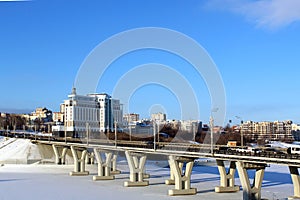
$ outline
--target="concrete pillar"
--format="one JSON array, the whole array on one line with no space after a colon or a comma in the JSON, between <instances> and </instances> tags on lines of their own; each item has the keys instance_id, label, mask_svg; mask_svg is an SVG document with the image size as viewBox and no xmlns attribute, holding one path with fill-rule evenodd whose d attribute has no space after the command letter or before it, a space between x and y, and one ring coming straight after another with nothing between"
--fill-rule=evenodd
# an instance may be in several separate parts
<instances>
[{"instance_id":1,"label":"concrete pillar","mask_svg":"<svg viewBox=\"0 0 300 200\"><path fill-rule=\"evenodd\" d=\"M240 190L240 186L236 186L235 183L235 177L234 177L236 169L235 161L230 161L229 169L227 173L226 170L223 160L217 160L218 169L220 174L220 186L215 187L215 192L219 193L230 192L236 192Z\"/></svg>"},{"instance_id":2,"label":"concrete pillar","mask_svg":"<svg viewBox=\"0 0 300 200\"><path fill-rule=\"evenodd\" d=\"M115 176L111 175L111 168L112 152L105 151L99 150L101 149L94 148L94 154L95 154L98 165L98 174L97 176L93 176L93 179L94 181L99 180L113 180ZM102 158L102 156L101 153L104 154ZM104 157L106 158L103 158Z\"/></svg>"},{"instance_id":3,"label":"concrete pillar","mask_svg":"<svg viewBox=\"0 0 300 200\"><path fill-rule=\"evenodd\" d=\"M191 175L194 162L194 160L193 159L189 159L172 156L169 156L169 161L171 170L174 175L175 181L175 189L172 189L168 191L169 196L180 195L187 195L196 194L197 191L196 188L191 188L191 183L190 185L191 179ZM181 171L180 166L180 165L184 163L186 163L185 171L183 172Z\"/></svg>"},{"instance_id":4,"label":"concrete pillar","mask_svg":"<svg viewBox=\"0 0 300 200\"><path fill-rule=\"evenodd\" d=\"M76 147L72 146L71 147L71 151L73 156L74 162L74 171L70 172L70 176L80 176L87 175L90 173L87 171L85 171L85 160L87 152L87 151L85 148L84 150L80 149L76 149ZM81 153L81 157L80 155Z\"/></svg>"},{"instance_id":5,"label":"concrete pillar","mask_svg":"<svg viewBox=\"0 0 300 200\"><path fill-rule=\"evenodd\" d=\"M65 159L68 148L64 146L61 146L53 144L54 145L52 145L55 156L55 163L58 164L65 164Z\"/></svg>"},{"instance_id":6,"label":"concrete pillar","mask_svg":"<svg viewBox=\"0 0 300 200\"><path fill-rule=\"evenodd\" d=\"M170 168L170 179L166 180L165 183L167 185L175 185L175 173L173 172L171 167ZM181 162L179 164L179 168L182 175L183 169L183 165L185 164ZM168 160L169 164L169 166L171 166L170 162L170 160Z\"/></svg>"},{"instance_id":7,"label":"concrete pillar","mask_svg":"<svg viewBox=\"0 0 300 200\"><path fill-rule=\"evenodd\" d=\"M95 162L95 156L94 152L90 152L89 154L89 151L86 155L86 156L85 160L86 164L91 164L92 166Z\"/></svg>"},{"instance_id":8,"label":"concrete pillar","mask_svg":"<svg viewBox=\"0 0 300 200\"><path fill-rule=\"evenodd\" d=\"M261 198L261 188L264 174L265 168L265 166L261 165L256 167L256 173L255 174L254 180L252 185L251 186L249 178L248 176L247 169L251 169L255 169L254 165L253 167L253 164L251 168L247 168L243 162L241 161L237 161L236 164L238 171L239 176L243 189L243 200L260 200Z\"/></svg>"},{"instance_id":9,"label":"concrete pillar","mask_svg":"<svg viewBox=\"0 0 300 200\"><path fill-rule=\"evenodd\" d=\"M294 196L288 197L288 199L300 199L300 180L298 168L299 167L289 166L289 168L293 184L294 190Z\"/></svg>"},{"instance_id":10,"label":"concrete pillar","mask_svg":"<svg viewBox=\"0 0 300 200\"><path fill-rule=\"evenodd\" d=\"M117 170L117 153L115 153L112 155L111 162L111 174L116 175L121 173L121 171L119 170Z\"/></svg>"},{"instance_id":11,"label":"concrete pillar","mask_svg":"<svg viewBox=\"0 0 300 200\"><path fill-rule=\"evenodd\" d=\"M123 183L125 187L138 186L147 186L149 185L149 181L145 181L144 178L145 165L146 159L146 155L133 153L129 151L125 151L125 153L129 167L130 171L130 180Z\"/></svg>"}]
</instances>

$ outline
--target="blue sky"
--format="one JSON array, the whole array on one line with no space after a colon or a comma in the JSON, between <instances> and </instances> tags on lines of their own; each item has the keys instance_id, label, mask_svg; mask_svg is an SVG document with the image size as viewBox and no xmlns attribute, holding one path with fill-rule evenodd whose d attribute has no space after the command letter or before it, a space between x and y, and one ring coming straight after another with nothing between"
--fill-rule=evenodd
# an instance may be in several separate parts
<instances>
[{"instance_id":1,"label":"blue sky","mask_svg":"<svg viewBox=\"0 0 300 200\"><path fill-rule=\"evenodd\" d=\"M290 119L296 122L300 122L300 94L299 90L300 84L299 74L300 58L300 3L296 0L262 0L258 1L242 0L190 0L186 1L172 0L162 0L140 1L136 0L114 1L50 1L37 0L22 2L0 2L0 53L1 85L0 111L30 111L39 106L45 106L55 111L59 111L59 105L67 96L71 89L79 69L87 55L100 43L106 39L120 32L135 28L150 27L159 27L171 29L182 33L192 38L205 48L217 66L223 80L226 92L226 120L231 119L237 124L236 116L240 116L244 120L281 120ZM112 93L115 82L125 73L138 65L149 63L161 63L172 67L186 78L197 92L202 120L207 123L211 107L210 97L203 79L196 76L192 68L180 57L156 50L144 50L131 53L121 57L112 64L98 86L97 91L102 92ZM136 112L145 117L157 107L162 108L168 113L168 119L180 118L180 111L178 101L169 89L153 84L139 88L133 95L129 102L123 102L130 112Z\"/></svg>"}]
</instances>

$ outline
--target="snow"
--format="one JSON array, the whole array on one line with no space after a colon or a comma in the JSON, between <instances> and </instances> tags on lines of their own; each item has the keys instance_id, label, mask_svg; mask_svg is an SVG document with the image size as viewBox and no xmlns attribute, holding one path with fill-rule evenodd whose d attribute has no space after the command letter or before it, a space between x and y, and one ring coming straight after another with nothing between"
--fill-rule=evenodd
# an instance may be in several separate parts
<instances>
[{"instance_id":1,"label":"snow","mask_svg":"<svg viewBox=\"0 0 300 200\"><path fill-rule=\"evenodd\" d=\"M124 182L129 180L129 170L125 158L121 157L118 160L117 167L123 173L115 176L116 180L106 181L92 181L92 175L97 175L97 165L87 165L87 170L91 172L89 176L73 177L68 175L70 171L73 171L73 165L37 164L6 164L14 161L19 161L27 157L33 159L39 158L45 153L35 145L31 144L28 140L20 139L16 140L12 138L7 140L0 138L0 168L0 199L30 199L34 200L47 199L131 199L216 199L230 199L237 200L242 199L242 191L235 193L214 193L214 187L219 185L219 173L217 167L212 162L200 164L193 168L192 179L192 187L196 187L198 192L196 195L171 197L167 195L169 189L173 189L174 186L165 185L164 181L169 178L169 169L160 167L156 161L147 161L146 170L152 177L149 179L150 185L146 187L128 188L123 186ZM287 166L272 165L266 169L262 190L262 198L271 199L283 199L293 195L293 187ZM240 185L237 173L236 174L236 185ZM249 176L253 177L254 171L250 171Z\"/></svg>"}]
</instances>

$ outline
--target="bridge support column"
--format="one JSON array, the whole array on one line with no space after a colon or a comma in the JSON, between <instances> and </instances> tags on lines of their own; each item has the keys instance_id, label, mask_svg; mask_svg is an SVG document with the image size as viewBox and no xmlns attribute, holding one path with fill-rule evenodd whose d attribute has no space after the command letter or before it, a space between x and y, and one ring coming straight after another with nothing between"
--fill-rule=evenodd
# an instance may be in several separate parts
<instances>
[{"instance_id":1,"label":"bridge support column","mask_svg":"<svg viewBox=\"0 0 300 200\"><path fill-rule=\"evenodd\" d=\"M236 169L235 161L231 161L229 167L228 172L226 172L226 169L223 160L217 160L218 169L220 174L220 186L215 187L215 192L219 193L230 192L236 192L240 190L240 186L236 186L235 183L235 177L234 177Z\"/></svg>"},{"instance_id":2,"label":"bridge support column","mask_svg":"<svg viewBox=\"0 0 300 200\"><path fill-rule=\"evenodd\" d=\"M149 185L149 181L145 181L144 178L145 165L146 159L146 155L142 154L131 153L130 151L125 151L125 153L129 167L130 171L130 180L123 183L125 187L138 186L147 186Z\"/></svg>"},{"instance_id":3,"label":"bridge support column","mask_svg":"<svg viewBox=\"0 0 300 200\"><path fill-rule=\"evenodd\" d=\"M172 170L170 160L168 160L170 168L170 179L166 180L165 183L167 185L175 185L175 172ZM178 164L181 175L183 171L183 166L184 164L185 163L181 162Z\"/></svg>"},{"instance_id":4,"label":"bridge support column","mask_svg":"<svg viewBox=\"0 0 300 200\"><path fill-rule=\"evenodd\" d=\"M261 198L261 189L264 173L266 165L264 164L259 165L246 163L239 161L237 161L236 164L238 171L239 177L242 185L243 191L243 200L260 200ZM256 170L254 180L252 185L251 186L247 171L249 169L254 169Z\"/></svg>"},{"instance_id":5,"label":"bridge support column","mask_svg":"<svg viewBox=\"0 0 300 200\"><path fill-rule=\"evenodd\" d=\"M121 173L121 171L119 170L117 170L117 153L115 153L112 155L111 164L111 174L116 175Z\"/></svg>"},{"instance_id":6,"label":"bridge support column","mask_svg":"<svg viewBox=\"0 0 300 200\"><path fill-rule=\"evenodd\" d=\"M102 151L94 147L94 154L95 154L98 165L98 174L97 176L93 176L93 179L94 181L99 180L113 180L114 178L115 177L111 175L111 171L112 155L114 153L105 151L101 152ZM102 152L105 156L105 162L101 155Z\"/></svg>"},{"instance_id":7,"label":"bridge support column","mask_svg":"<svg viewBox=\"0 0 300 200\"><path fill-rule=\"evenodd\" d=\"M83 149L77 149L73 146L71 146L71 149L74 161L74 171L70 172L70 176L82 176L87 175L90 173L87 171L85 171L85 159L87 154L87 150L86 149L82 150ZM79 157L81 153L81 157L79 159Z\"/></svg>"},{"instance_id":8,"label":"bridge support column","mask_svg":"<svg viewBox=\"0 0 300 200\"><path fill-rule=\"evenodd\" d=\"M196 194L197 191L196 188L191 188L191 175L194 162L194 160L192 159L180 158L173 156L169 156L169 160L171 171L174 175L175 179L175 189L169 190L168 193L170 196L179 195L189 195ZM183 163L186 163L186 165L184 173L183 174L180 168L180 165L183 165Z\"/></svg>"},{"instance_id":9,"label":"bridge support column","mask_svg":"<svg viewBox=\"0 0 300 200\"><path fill-rule=\"evenodd\" d=\"M288 199L300 199L300 180L298 168L293 166L289 166L289 168L293 184L294 190L294 196L289 197Z\"/></svg>"},{"instance_id":10,"label":"bridge support column","mask_svg":"<svg viewBox=\"0 0 300 200\"><path fill-rule=\"evenodd\" d=\"M68 148L64 146L61 146L53 144L54 145L52 145L55 156L55 163L58 164L65 164L65 159ZM59 149L63 148L62 149L62 150Z\"/></svg>"},{"instance_id":11,"label":"bridge support column","mask_svg":"<svg viewBox=\"0 0 300 200\"><path fill-rule=\"evenodd\" d=\"M86 164L91 164L92 166L95 162L94 163L95 159L95 155L94 152L89 152L91 153L87 152L85 160Z\"/></svg>"}]
</instances>

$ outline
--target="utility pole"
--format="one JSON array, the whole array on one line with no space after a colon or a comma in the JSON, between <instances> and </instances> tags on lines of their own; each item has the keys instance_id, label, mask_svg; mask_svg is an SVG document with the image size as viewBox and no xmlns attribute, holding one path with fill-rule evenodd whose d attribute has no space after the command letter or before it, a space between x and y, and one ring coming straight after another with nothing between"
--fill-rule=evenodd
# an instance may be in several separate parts
<instances>
[{"instance_id":1,"label":"utility pole","mask_svg":"<svg viewBox=\"0 0 300 200\"><path fill-rule=\"evenodd\" d=\"M211 153L213 156L213 135L214 133L213 134L214 130L213 132L214 128L214 123L213 112L217 112L218 110L218 108L214 108L212 109L211 110L210 125L211 140Z\"/></svg>"},{"instance_id":2,"label":"utility pole","mask_svg":"<svg viewBox=\"0 0 300 200\"><path fill-rule=\"evenodd\" d=\"M34 125L35 127L35 142L36 140L36 136L37 134L36 129L36 125ZM25 139L25 135L24 133L24 137Z\"/></svg>"},{"instance_id":3,"label":"utility pole","mask_svg":"<svg viewBox=\"0 0 300 200\"><path fill-rule=\"evenodd\" d=\"M157 132L158 140L158 144L160 141L160 123L158 121L157 126Z\"/></svg>"},{"instance_id":4,"label":"utility pole","mask_svg":"<svg viewBox=\"0 0 300 200\"><path fill-rule=\"evenodd\" d=\"M211 114L210 121L210 133L211 139L210 137L211 143L211 154L213 154L213 134L214 124L214 120Z\"/></svg>"},{"instance_id":5,"label":"utility pole","mask_svg":"<svg viewBox=\"0 0 300 200\"><path fill-rule=\"evenodd\" d=\"M239 122L241 123L240 126L241 142L241 146L242 148L244 143L243 140L243 121L241 117L237 116L234 116L238 119L242 121Z\"/></svg>"},{"instance_id":6,"label":"utility pole","mask_svg":"<svg viewBox=\"0 0 300 200\"><path fill-rule=\"evenodd\" d=\"M6 131L6 135L8 138L8 133L9 125L7 125Z\"/></svg>"},{"instance_id":7,"label":"utility pole","mask_svg":"<svg viewBox=\"0 0 300 200\"><path fill-rule=\"evenodd\" d=\"M196 134L195 127L195 123L192 122L193 136L193 141L196 142Z\"/></svg>"},{"instance_id":8,"label":"utility pole","mask_svg":"<svg viewBox=\"0 0 300 200\"><path fill-rule=\"evenodd\" d=\"M23 131L24 137L24 139L26 134L25 133L25 125L23 125ZM15 128L16 130L16 127Z\"/></svg>"},{"instance_id":9,"label":"utility pole","mask_svg":"<svg viewBox=\"0 0 300 200\"><path fill-rule=\"evenodd\" d=\"M48 139L50 143L50 124L48 122Z\"/></svg>"},{"instance_id":10,"label":"utility pole","mask_svg":"<svg viewBox=\"0 0 300 200\"><path fill-rule=\"evenodd\" d=\"M89 145L89 123L86 123L86 133L87 141L87 145Z\"/></svg>"},{"instance_id":11,"label":"utility pole","mask_svg":"<svg viewBox=\"0 0 300 200\"><path fill-rule=\"evenodd\" d=\"M154 146L154 150L156 150L156 124L154 120L153 122L153 133L154 137L153 135L154 139L154 144L153 142Z\"/></svg>"},{"instance_id":12,"label":"utility pole","mask_svg":"<svg viewBox=\"0 0 300 200\"><path fill-rule=\"evenodd\" d=\"M115 148L117 148L117 122L115 121L114 125L115 123Z\"/></svg>"},{"instance_id":13,"label":"utility pole","mask_svg":"<svg viewBox=\"0 0 300 200\"><path fill-rule=\"evenodd\" d=\"M129 131L130 138L130 142L132 140L132 136L131 123L130 125L131 121L131 117L129 113L128 123Z\"/></svg>"},{"instance_id":14,"label":"utility pole","mask_svg":"<svg viewBox=\"0 0 300 200\"><path fill-rule=\"evenodd\" d=\"M64 121L64 133L65 139L65 143L67 143L67 134L66 125L66 121Z\"/></svg>"}]
</instances>

